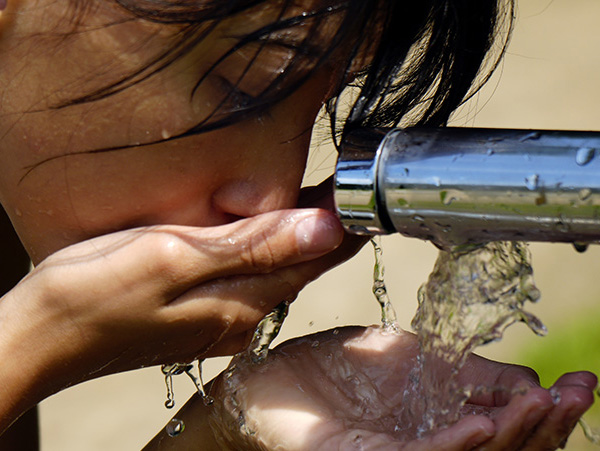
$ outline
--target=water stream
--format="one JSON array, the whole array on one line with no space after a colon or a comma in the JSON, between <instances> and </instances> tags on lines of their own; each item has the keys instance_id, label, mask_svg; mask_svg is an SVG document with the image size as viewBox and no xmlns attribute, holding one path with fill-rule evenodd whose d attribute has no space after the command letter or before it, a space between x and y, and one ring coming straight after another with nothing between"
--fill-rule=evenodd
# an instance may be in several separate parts
<instances>
[{"instance_id":1,"label":"water stream","mask_svg":"<svg viewBox=\"0 0 600 451\"><path fill-rule=\"evenodd\" d=\"M383 261L383 252L379 236L370 240L374 250L375 261L374 265L373 286L372 290L375 297L381 308L381 322L383 330L390 332L396 332L400 330L397 319L397 315L388 295L387 289L384 278L385 274L385 269Z\"/></svg>"},{"instance_id":2,"label":"water stream","mask_svg":"<svg viewBox=\"0 0 600 451\"><path fill-rule=\"evenodd\" d=\"M405 395L409 417L423 419L417 430L418 437L428 434L454 423L459 419L461 409L473 390L490 390L494 387L460 387L457 381L457 375L471 352L480 345L500 339L508 326L518 321L524 322L537 335L546 335L546 329L539 319L524 310L526 302L536 302L541 296L534 283L529 251L523 242L493 242L481 246L447 252L441 251L427 282L420 287L418 294L419 307L411 325L418 335L420 348L419 365L412 378L413 383Z\"/></svg>"},{"instance_id":3,"label":"water stream","mask_svg":"<svg viewBox=\"0 0 600 451\"><path fill-rule=\"evenodd\" d=\"M198 394L202 399L205 405L210 405L214 403L214 399L205 393L202 375L202 360L198 360L194 363L180 363L165 365L161 365L161 370L165 378L165 383L167 395L165 406L168 410L175 407L175 397L173 385L173 377L183 374L187 375L189 379L193 382ZM165 429L167 433L170 437L178 437L185 429L185 425L183 421L174 417L167 425Z\"/></svg>"}]
</instances>

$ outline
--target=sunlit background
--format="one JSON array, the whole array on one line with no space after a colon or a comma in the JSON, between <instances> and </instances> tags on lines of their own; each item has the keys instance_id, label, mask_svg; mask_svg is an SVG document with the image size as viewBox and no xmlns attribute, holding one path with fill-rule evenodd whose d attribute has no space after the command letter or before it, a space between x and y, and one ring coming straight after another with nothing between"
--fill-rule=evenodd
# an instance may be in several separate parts
<instances>
[{"instance_id":1,"label":"sunlit background","mask_svg":"<svg viewBox=\"0 0 600 451\"><path fill-rule=\"evenodd\" d=\"M453 125L475 127L600 130L600 2L595 0L522 0L518 4L518 18L509 51L496 75L474 100L456 115ZM548 336L540 339L521 324L508 328L503 341L482 348L478 351L487 357L531 366L539 372L543 383L547 385L563 372L586 369L600 373L600 246L592 246L585 254L577 254L570 245L532 244L531 248L537 284L542 293L542 300L528 309L543 319L549 330ZM42 451L104 451L108 449L115 451L140 449L175 413L164 408L166 394L163 377L158 367L100 379L67 390L45 401L42 405ZM366 247L356 258L324 276L304 290L293 307L281 333L282 339L347 324L373 324L379 321L379 309L371 293L373 258L371 248ZM383 240L388 288L402 326L408 329L416 307L416 292L431 270L438 251L428 243L396 236L387 236ZM335 155L329 146L318 145L311 156L307 179L311 184L332 174ZM175 380L176 408L181 406L193 392L193 385L183 375ZM567 446L567 450L594 450L578 430ZM226 363L226 359L214 359L205 364L206 381L215 376ZM600 426L600 415L592 416L588 422Z\"/></svg>"}]
</instances>

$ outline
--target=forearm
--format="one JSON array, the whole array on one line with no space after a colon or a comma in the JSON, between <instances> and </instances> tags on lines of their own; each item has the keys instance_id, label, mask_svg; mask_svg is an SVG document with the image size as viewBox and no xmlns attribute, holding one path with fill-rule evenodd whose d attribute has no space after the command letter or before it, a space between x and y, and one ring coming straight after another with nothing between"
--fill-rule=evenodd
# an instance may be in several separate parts
<instances>
[{"instance_id":1,"label":"forearm","mask_svg":"<svg viewBox=\"0 0 600 451\"><path fill-rule=\"evenodd\" d=\"M43 399L42 388L39 378L40 370L38 366L37 350L32 350L33 338L40 335L33 330L25 338L26 332L22 337L18 332L19 326L14 322L19 322L20 315L12 313L8 307L9 301L5 295L0 301L0 358L2 362L0 369L0 413L0 434L5 432L8 427L23 414L33 408L37 403Z\"/></svg>"},{"instance_id":2,"label":"forearm","mask_svg":"<svg viewBox=\"0 0 600 451\"><path fill-rule=\"evenodd\" d=\"M19 284L12 290L0 299L0 359L2 363L0 369L0 432L4 431L18 418L44 399L78 380L74 354L78 341L78 337L74 330L55 320L48 310L38 307L44 300L34 299L36 294Z\"/></svg>"},{"instance_id":3,"label":"forearm","mask_svg":"<svg viewBox=\"0 0 600 451\"><path fill-rule=\"evenodd\" d=\"M4 211L0 207L0 253L1 257L0 262L0 297L7 293L29 272L30 260ZM39 446L39 437L37 408L33 407L19 418L10 429L0 436L0 449L38 450ZM7 366L8 362L3 362L3 366Z\"/></svg>"}]
</instances>

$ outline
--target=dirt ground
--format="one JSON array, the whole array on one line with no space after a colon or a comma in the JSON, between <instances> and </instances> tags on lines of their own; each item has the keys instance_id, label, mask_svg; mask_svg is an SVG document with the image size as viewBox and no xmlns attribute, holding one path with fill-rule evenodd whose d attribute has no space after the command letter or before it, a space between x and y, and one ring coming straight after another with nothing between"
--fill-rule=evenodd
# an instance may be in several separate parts
<instances>
[{"instance_id":1,"label":"dirt ground","mask_svg":"<svg viewBox=\"0 0 600 451\"><path fill-rule=\"evenodd\" d=\"M484 127L593 130L600 130L600 87L598 83L600 71L600 1L594 0L521 0L518 5L518 17L512 43L496 77L454 120L454 125ZM42 431L42 450L47 451L120 451L140 449L167 421L173 412L164 409L165 389L160 369L154 368L104 378L75 387L53 396L41 405ZM373 261L370 249L366 249L350 262L324 276L305 290L291 309L291 313L282 333L283 339L340 325L377 323L378 308L370 293ZM600 299L600 286L596 283L600 268L600 247L593 247L585 254L577 254L567 245L532 245L537 283L542 292L542 301L530 309L544 320L551 332L564 321L590 307L590 303ZM383 240L389 290L403 327L408 328L416 307L416 291L432 267L437 252L431 244L391 235ZM540 340L522 326L509 329L503 342L481 350L484 355L509 361L516 347L528 340ZM322 178L333 170L333 151L321 146L312 156L308 179ZM193 391L191 382L182 378L175 385L177 403L180 407ZM207 380L219 372L225 363L225 358L205 363L205 373ZM576 436L568 446L569 450L595 449Z\"/></svg>"}]
</instances>

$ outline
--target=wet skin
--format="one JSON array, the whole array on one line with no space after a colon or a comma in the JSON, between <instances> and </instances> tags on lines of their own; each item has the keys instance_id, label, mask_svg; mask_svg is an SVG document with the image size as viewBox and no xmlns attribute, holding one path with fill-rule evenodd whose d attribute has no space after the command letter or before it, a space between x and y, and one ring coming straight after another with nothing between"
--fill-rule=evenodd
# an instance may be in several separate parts
<instances>
[{"instance_id":1,"label":"wet skin","mask_svg":"<svg viewBox=\"0 0 600 451\"><path fill-rule=\"evenodd\" d=\"M340 76L336 59L311 76L297 91L259 116L251 116L226 128L173 141L163 140L198 124L225 96L222 78L243 72L248 55L241 52L190 98L190 92L202 72L231 45L231 31L251 31L278 13L272 1L244 16L225 21L194 52L158 74L108 98L63 108L56 105L99 89L136 70L172 42L175 31L159 24L134 18L111 1L93 0L73 33L74 2L47 0L13 0L0 18L0 198L36 268L0 301L0 380L0 431L40 400L66 387L97 376L152 365L234 353L244 348L257 321L283 300L292 300L305 284L351 256L362 244L345 235L334 214L323 208L297 208L323 205L318 201L305 202L300 189L314 120ZM268 49L243 86L251 93L270 80L287 58L279 51ZM320 1L295 2L292 14ZM105 153L96 150L129 145L134 146ZM317 198L327 197L330 190L324 184ZM199 414L196 421L201 428L205 419Z\"/></svg>"},{"instance_id":2,"label":"wet skin","mask_svg":"<svg viewBox=\"0 0 600 451\"><path fill-rule=\"evenodd\" d=\"M476 449L481 450L544 450L555 449L563 445L578 419L593 402L593 393L597 380L593 374L586 372L565 374L553 386L553 394L559 393L560 401L555 405L550 390L541 388L534 372L527 368L495 362L472 355L459 375L459 386L503 387L507 390L477 395L468 400L461 420L455 425L419 440L395 430L402 407L402 395L408 384L409 374L416 364L418 348L416 337L408 332L398 334L384 333L378 328L346 327L294 339L282 344L272 351L267 362L253 367L245 359L234 359L237 369L232 379L236 385L235 399L240 404L234 409L228 400L232 393L227 387L227 379L223 374L212 384L210 393L217 399L213 406L205 407L200 397L195 397L175 416L193 425L175 440L161 434L148 446L148 450L193 450L201 438L206 442L213 433L216 438L211 449L282 450L287 451L349 449L380 450L434 450L452 451ZM240 431L239 415L242 411L246 427L252 434ZM208 418L202 430L197 419Z\"/></svg>"},{"instance_id":3,"label":"wet skin","mask_svg":"<svg viewBox=\"0 0 600 451\"><path fill-rule=\"evenodd\" d=\"M0 199L37 268L1 299L0 355L7 362L1 375L6 384L0 395L0 430L35 403L65 387L97 376L146 366L237 352L243 348L258 321L282 300L292 300L305 284L352 255L361 244L346 239L337 218L325 209L297 208L312 126L321 106L339 77L333 67L324 67L287 98L261 115L251 116L227 128L172 141L163 140L200 122L225 95L221 78L241 72L247 57L242 51L189 99L199 75L232 45L231 34L250 31L273 19L278 10L271 1L245 16L226 20L196 50L174 65L135 86L101 100L63 108L54 106L98 89L135 70L169 46L177 30L133 17L114 2L96 1L73 33L73 3L50 0L24 0L10 3L0 18L0 86L3 92L0 107ZM280 49L267 48L242 86L251 92L287 59ZM128 145L134 146L104 153L95 150ZM331 192L326 183L320 198Z\"/></svg>"}]
</instances>

